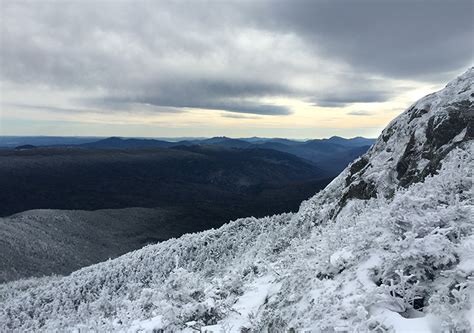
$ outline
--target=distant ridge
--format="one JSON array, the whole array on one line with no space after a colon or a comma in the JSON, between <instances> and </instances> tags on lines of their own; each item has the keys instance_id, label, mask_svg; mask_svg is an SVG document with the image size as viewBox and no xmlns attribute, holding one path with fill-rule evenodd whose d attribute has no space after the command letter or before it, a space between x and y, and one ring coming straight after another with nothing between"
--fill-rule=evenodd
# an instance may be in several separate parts
<instances>
[{"instance_id":1,"label":"distant ridge","mask_svg":"<svg viewBox=\"0 0 474 333\"><path fill-rule=\"evenodd\" d=\"M177 141L170 141L148 138L128 138L113 136L113 137L97 139L83 138L88 142L81 142L82 139L74 138L65 138L66 142L72 142L67 144L61 144L60 138L54 137L46 139L42 137L38 138L30 138L31 142L38 142L38 147L46 146L57 147L78 147L86 149L113 149L122 150L145 149L173 149L198 145L203 145L235 149L253 149L258 148L275 150L296 156L312 163L324 170L330 176L335 176L341 171L355 158L366 152L376 139L357 137L348 139L336 136L325 139L316 139L301 141L282 138L231 138L223 136L201 139L193 139ZM28 142L28 138L18 138L13 141L3 139L3 142ZM49 142L50 145L40 144Z\"/></svg>"},{"instance_id":2,"label":"distant ridge","mask_svg":"<svg viewBox=\"0 0 474 333\"><path fill-rule=\"evenodd\" d=\"M125 149L148 148L168 148L172 146L176 145L176 143L166 141L151 139L121 138L123 137L110 137L105 139L104 139L93 142L81 144L80 147L86 148L103 149Z\"/></svg>"},{"instance_id":3,"label":"distant ridge","mask_svg":"<svg viewBox=\"0 0 474 333\"><path fill-rule=\"evenodd\" d=\"M294 155L314 163L332 175L337 175L351 161L366 151L375 140L361 137L347 139L340 137L334 136L328 139L316 139L304 141L299 141L282 138L262 138L236 139L223 136L205 139L180 141L172 142L162 140L131 138L112 137L89 143L81 144L80 147L91 149L129 149L152 148L175 148L184 146L205 145L241 149L251 149L258 148L275 150Z\"/></svg>"}]
</instances>

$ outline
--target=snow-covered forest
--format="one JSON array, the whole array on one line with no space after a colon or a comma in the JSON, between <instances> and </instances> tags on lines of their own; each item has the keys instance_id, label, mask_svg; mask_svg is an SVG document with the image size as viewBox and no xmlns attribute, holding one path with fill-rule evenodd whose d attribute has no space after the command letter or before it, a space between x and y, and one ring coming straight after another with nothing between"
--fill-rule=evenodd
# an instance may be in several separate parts
<instances>
[{"instance_id":1,"label":"snow-covered forest","mask_svg":"<svg viewBox=\"0 0 474 333\"><path fill-rule=\"evenodd\" d=\"M302 204L298 212L257 219L250 217L236 220L218 229L187 235L129 253L119 258L81 269L68 276L56 276L17 281L0 285L0 331L112 331L151 332L155 330L197 332L268 332L290 331L332 332L339 331L374 332L397 331L469 332L474 330L474 234L472 176L473 166L474 68L470 68L440 91L424 97L391 122L368 152L349 166L326 188Z\"/></svg>"}]
</instances>

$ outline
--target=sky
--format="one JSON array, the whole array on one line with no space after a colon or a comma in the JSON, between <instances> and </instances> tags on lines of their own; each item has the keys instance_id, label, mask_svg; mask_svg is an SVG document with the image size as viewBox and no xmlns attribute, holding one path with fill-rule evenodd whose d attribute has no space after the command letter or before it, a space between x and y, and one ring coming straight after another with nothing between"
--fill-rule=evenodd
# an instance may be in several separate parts
<instances>
[{"instance_id":1,"label":"sky","mask_svg":"<svg viewBox=\"0 0 474 333\"><path fill-rule=\"evenodd\" d=\"M419 98L439 88L474 64L474 0L370 0L182 1L16 1L0 0L0 135L121 136L157 137L202 137L206 136L316 138L329 137L334 135L376 137L389 122Z\"/></svg>"}]
</instances>

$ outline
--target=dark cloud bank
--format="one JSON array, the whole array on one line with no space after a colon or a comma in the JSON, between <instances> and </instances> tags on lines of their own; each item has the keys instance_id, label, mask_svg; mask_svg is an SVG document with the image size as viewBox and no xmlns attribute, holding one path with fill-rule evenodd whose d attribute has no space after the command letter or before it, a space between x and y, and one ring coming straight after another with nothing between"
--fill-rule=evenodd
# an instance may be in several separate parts
<instances>
[{"instance_id":1,"label":"dark cloud bank","mask_svg":"<svg viewBox=\"0 0 474 333\"><path fill-rule=\"evenodd\" d=\"M401 79L439 83L473 62L474 3L470 1L365 1L298 1L225 2L190 1L182 2L88 2L16 2L2 1L1 54L1 80L33 88L37 85L49 86L59 90L83 90L82 104L113 109L118 105L138 104L176 108L200 108L261 115L286 115L292 113L287 107L261 102L267 97L295 97L321 106L332 107L361 102L365 103L386 101L400 92L400 88L390 85L386 79ZM299 62L295 55L304 53L306 61ZM338 69L324 68L324 63L329 61ZM312 83L301 85L299 81Z\"/></svg>"}]
</instances>

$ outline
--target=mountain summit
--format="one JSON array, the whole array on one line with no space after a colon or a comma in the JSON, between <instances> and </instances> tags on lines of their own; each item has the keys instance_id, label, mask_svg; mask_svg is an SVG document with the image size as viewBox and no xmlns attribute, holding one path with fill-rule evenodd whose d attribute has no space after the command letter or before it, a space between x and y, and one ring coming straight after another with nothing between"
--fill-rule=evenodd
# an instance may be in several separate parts
<instances>
[{"instance_id":1,"label":"mountain summit","mask_svg":"<svg viewBox=\"0 0 474 333\"><path fill-rule=\"evenodd\" d=\"M239 219L218 229L188 235L144 248L113 260L82 269L68 276L26 280L0 285L0 327L3 331L16 330L49 331L53 330L148 331L158 330L173 331L252 332L293 330L302 331L440 331L468 331L473 328L474 224L472 217L472 197L474 69L472 68L439 91L423 98L390 123L369 151L350 165L325 189L301 205L299 212L258 219L252 218Z\"/></svg>"}]
</instances>

